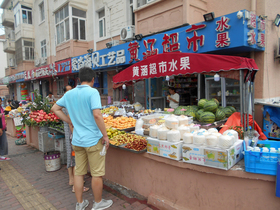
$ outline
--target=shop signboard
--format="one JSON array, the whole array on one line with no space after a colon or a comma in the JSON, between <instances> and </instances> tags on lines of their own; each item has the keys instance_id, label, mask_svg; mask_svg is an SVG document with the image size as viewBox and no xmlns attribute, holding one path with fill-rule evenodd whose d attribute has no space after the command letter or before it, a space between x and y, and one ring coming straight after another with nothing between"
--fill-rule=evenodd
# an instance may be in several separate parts
<instances>
[{"instance_id":1,"label":"shop signboard","mask_svg":"<svg viewBox=\"0 0 280 210\"><path fill-rule=\"evenodd\" d=\"M71 66L71 58L68 59L64 60L63 60L55 63L55 68L57 72L57 76L64 75L66 75L72 73Z\"/></svg>"},{"instance_id":2,"label":"shop signboard","mask_svg":"<svg viewBox=\"0 0 280 210\"><path fill-rule=\"evenodd\" d=\"M256 51L264 51L265 47L265 20L260 19L255 13L245 10L233 13L216 18L212 21L203 22L174 29L161 33L145 37L141 40L135 40L119 45L82 55L72 58L72 72L78 72L80 68L86 66L96 70L125 65L133 64L139 61L144 60L154 55L170 52L199 53L209 53L213 52L222 54L226 53L230 53Z\"/></svg>"},{"instance_id":3,"label":"shop signboard","mask_svg":"<svg viewBox=\"0 0 280 210\"><path fill-rule=\"evenodd\" d=\"M55 68L55 64L54 63L52 64L43 66L35 69L29 70L24 72L24 80L26 81L35 79L46 78L57 75L57 72Z\"/></svg>"},{"instance_id":4,"label":"shop signboard","mask_svg":"<svg viewBox=\"0 0 280 210\"><path fill-rule=\"evenodd\" d=\"M16 82L23 82L24 80L25 72L19 72L21 73L17 73L15 76Z\"/></svg>"},{"instance_id":5,"label":"shop signboard","mask_svg":"<svg viewBox=\"0 0 280 210\"><path fill-rule=\"evenodd\" d=\"M9 76L3 78L3 83L4 85L8 85L10 80Z\"/></svg>"},{"instance_id":6,"label":"shop signboard","mask_svg":"<svg viewBox=\"0 0 280 210\"><path fill-rule=\"evenodd\" d=\"M15 83L16 81L16 76L14 75L10 75L9 78L9 83Z\"/></svg>"}]
</instances>

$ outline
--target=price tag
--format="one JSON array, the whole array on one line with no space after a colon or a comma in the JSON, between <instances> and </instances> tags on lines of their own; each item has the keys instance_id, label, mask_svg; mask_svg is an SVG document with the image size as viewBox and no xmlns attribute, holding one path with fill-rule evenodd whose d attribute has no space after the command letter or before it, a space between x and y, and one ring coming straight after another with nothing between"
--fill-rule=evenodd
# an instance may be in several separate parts
<instances>
[{"instance_id":1,"label":"price tag","mask_svg":"<svg viewBox=\"0 0 280 210\"><path fill-rule=\"evenodd\" d=\"M22 124L22 118L20 117L16 117L18 118L14 118L14 125L17 126L21 126Z\"/></svg>"}]
</instances>

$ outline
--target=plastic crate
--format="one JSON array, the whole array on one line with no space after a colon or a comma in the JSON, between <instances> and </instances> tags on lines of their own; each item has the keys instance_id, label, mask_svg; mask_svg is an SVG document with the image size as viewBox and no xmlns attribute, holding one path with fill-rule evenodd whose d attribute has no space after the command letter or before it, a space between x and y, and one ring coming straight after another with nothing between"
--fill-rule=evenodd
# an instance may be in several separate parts
<instances>
[{"instance_id":1,"label":"plastic crate","mask_svg":"<svg viewBox=\"0 0 280 210\"><path fill-rule=\"evenodd\" d=\"M67 163L67 155L66 151L64 152L60 152L60 156L61 162L62 165L66 165Z\"/></svg>"},{"instance_id":2,"label":"plastic crate","mask_svg":"<svg viewBox=\"0 0 280 210\"><path fill-rule=\"evenodd\" d=\"M38 139L39 149L40 151L45 153L46 152L54 151L55 150L54 141L54 140L49 138L48 136L48 132L40 131L38 133Z\"/></svg>"},{"instance_id":3,"label":"plastic crate","mask_svg":"<svg viewBox=\"0 0 280 210\"><path fill-rule=\"evenodd\" d=\"M272 175L276 175L277 171L277 164L278 160L271 160L270 158L266 158L271 156L271 152L262 152L248 151L246 150L245 141L243 142L244 146L244 150L245 154L244 158L245 162L245 171L248 172L261 174ZM257 142L260 144L264 144L264 146L268 148L273 147L277 149L280 148L280 142L278 141L264 140L266 141L261 141ZM279 153L277 153L279 160Z\"/></svg>"},{"instance_id":4,"label":"plastic crate","mask_svg":"<svg viewBox=\"0 0 280 210\"><path fill-rule=\"evenodd\" d=\"M54 145L54 147L55 151L66 152L66 146L65 139L63 138L59 138L61 139L55 139L54 142L55 147Z\"/></svg>"}]
</instances>

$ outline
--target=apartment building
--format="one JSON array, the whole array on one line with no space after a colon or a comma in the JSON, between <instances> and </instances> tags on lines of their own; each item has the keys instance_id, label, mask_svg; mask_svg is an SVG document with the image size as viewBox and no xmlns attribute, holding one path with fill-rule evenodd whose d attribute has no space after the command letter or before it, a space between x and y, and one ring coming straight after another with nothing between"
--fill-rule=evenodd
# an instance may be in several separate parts
<instances>
[{"instance_id":1,"label":"apartment building","mask_svg":"<svg viewBox=\"0 0 280 210\"><path fill-rule=\"evenodd\" d=\"M216 0L99 0L92 1L82 0L38 0L28 1L4 0L1 6L3 10L2 21L5 28L6 39L4 47L7 57L6 77L3 79L5 84L9 84L11 98L20 99L20 87L19 83L23 82L27 84L30 93L37 88L44 97L51 90L57 98L63 94L62 88L67 84L78 85L78 70L72 70L73 63L72 57L78 64L85 65L82 60L89 58L92 66L92 55L98 55L93 52L104 52L108 49L119 49L118 46L124 46L135 39L134 34L142 34L144 38L159 34L163 34L169 30L176 30L181 33L182 27L199 23L205 20L203 15L212 12L218 17L235 12L247 10L265 19L265 46L262 50L220 51L202 52L209 53L235 55L254 58L260 70L256 77L256 84L255 98L261 101L272 100L279 100L280 95L279 88L277 88L279 75L279 64L276 50L279 44L279 33L274 23L280 1L275 0L267 1L259 1L253 0L237 1L233 3L229 0L222 1ZM133 93L133 86L144 86L145 82L140 83L130 86L125 90L118 88L113 89L112 77L131 63L126 62L125 65L101 65L97 68L91 67L98 72L95 87L100 91L103 104L107 104L109 99L120 99L125 96L133 102L139 93L144 93L144 90ZM259 110L256 114L259 124L262 120L260 107L255 107ZM97 58L108 62L106 55ZM147 105L144 95L142 102ZM48 71L48 75L44 75L44 71ZM40 71L34 76L36 71ZM243 25L245 20L243 17Z\"/></svg>"}]
</instances>

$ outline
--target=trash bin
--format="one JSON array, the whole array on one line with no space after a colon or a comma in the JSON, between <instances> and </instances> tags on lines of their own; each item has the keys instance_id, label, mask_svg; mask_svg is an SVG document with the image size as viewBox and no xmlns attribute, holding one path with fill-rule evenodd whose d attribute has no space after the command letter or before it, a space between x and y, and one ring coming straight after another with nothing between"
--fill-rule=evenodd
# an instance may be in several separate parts
<instances>
[{"instance_id":1,"label":"trash bin","mask_svg":"<svg viewBox=\"0 0 280 210\"><path fill-rule=\"evenodd\" d=\"M52 152L48 152L44 154L44 158L45 162L46 171L50 172L59 170L61 167L60 152L56 151Z\"/></svg>"}]
</instances>

